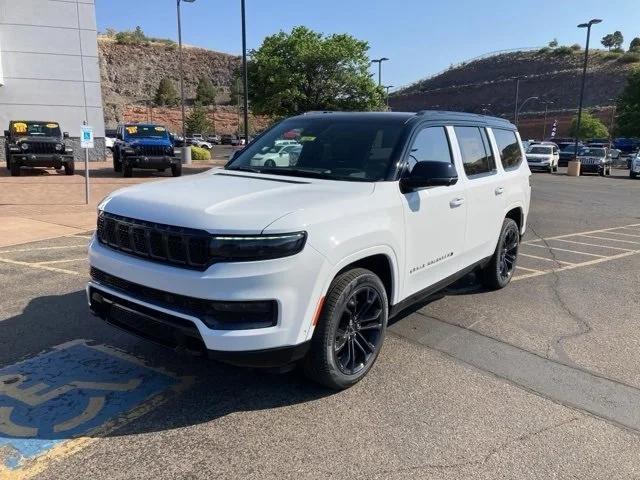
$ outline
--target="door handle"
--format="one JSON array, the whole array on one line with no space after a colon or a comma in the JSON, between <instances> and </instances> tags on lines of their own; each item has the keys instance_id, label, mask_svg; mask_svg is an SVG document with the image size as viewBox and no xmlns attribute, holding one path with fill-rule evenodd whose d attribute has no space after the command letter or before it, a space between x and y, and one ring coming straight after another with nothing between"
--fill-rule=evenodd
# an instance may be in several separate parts
<instances>
[{"instance_id":1,"label":"door handle","mask_svg":"<svg viewBox=\"0 0 640 480\"><path fill-rule=\"evenodd\" d=\"M495 190L495 195L502 195L504 192L504 188L502 187L497 187Z\"/></svg>"},{"instance_id":2,"label":"door handle","mask_svg":"<svg viewBox=\"0 0 640 480\"><path fill-rule=\"evenodd\" d=\"M464 201L464 199L463 197L459 197L450 201L450 206L451 208L455 208L460 206L463 205Z\"/></svg>"}]
</instances>

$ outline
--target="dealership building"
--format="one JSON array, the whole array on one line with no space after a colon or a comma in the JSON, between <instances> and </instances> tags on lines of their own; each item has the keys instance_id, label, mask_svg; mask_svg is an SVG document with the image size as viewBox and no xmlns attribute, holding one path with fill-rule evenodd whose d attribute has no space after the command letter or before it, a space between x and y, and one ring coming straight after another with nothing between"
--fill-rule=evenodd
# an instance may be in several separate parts
<instances>
[{"instance_id":1,"label":"dealership building","mask_svg":"<svg viewBox=\"0 0 640 480\"><path fill-rule=\"evenodd\" d=\"M91 157L104 158L104 123L97 42L97 32L94 0L0 0L0 135L8 128L9 120L33 120L58 122L63 131L68 132L72 138L78 138L84 120L93 127L97 141Z\"/></svg>"}]
</instances>

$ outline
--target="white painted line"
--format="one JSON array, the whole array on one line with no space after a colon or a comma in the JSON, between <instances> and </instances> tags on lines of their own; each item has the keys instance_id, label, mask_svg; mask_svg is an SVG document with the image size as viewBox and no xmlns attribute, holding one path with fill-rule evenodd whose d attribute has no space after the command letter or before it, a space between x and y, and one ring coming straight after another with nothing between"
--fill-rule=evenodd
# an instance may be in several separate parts
<instances>
[{"instance_id":1,"label":"white painted line","mask_svg":"<svg viewBox=\"0 0 640 480\"><path fill-rule=\"evenodd\" d=\"M73 234L75 235L71 235L71 237L78 238L87 239L91 239L92 237L93 236L81 235Z\"/></svg>"},{"instance_id":2,"label":"white painted line","mask_svg":"<svg viewBox=\"0 0 640 480\"><path fill-rule=\"evenodd\" d=\"M63 273L73 275L81 275L81 273L69 270L61 269L53 267L49 267L44 265L38 265L33 263L18 261L2 258L0 258L0 262L20 266L26 266L31 268L44 270L59 273Z\"/></svg>"},{"instance_id":3,"label":"white painted line","mask_svg":"<svg viewBox=\"0 0 640 480\"><path fill-rule=\"evenodd\" d=\"M516 269L526 270L525 271L540 273L544 273L545 271L533 269L523 267L517 264Z\"/></svg>"},{"instance_id":4,"label":"white painted line","mask_svg":"<svg viewBox=\"0 0 640 480\"><path fill-rule=\"evenodd\" d=\"M634 228L634 226L626 226L624 227L620 227L622 228L630 230L636 232L640 232L640 228Z\"/></svg>"},{"instance_id":5,"label":"white painted line","mask_svg":"<svg viewBox=\"0 0 640 480\"><path fill-rule=\"evenodd\" d=\"M50 261L40 262L36 262L33 264L38 265L47 265L63 263L67 263L81 261L87 261L88 259L87 257L84 257L80 258L69 259Z\"/></svg>"},{"instance_id":6,"label":"white painted line","mask_svg":"<svg viewBox=\"0 0 640 480\"><path fill-rule=\"evenodd\" d=\"M29 252L35 251L54 250L58 249L79 248L87 248L88 244L83 244L81 245L58 246L46 247L30 248L10 250L0 250L0 254L12 253Z\"/></svg>"},{"instance_id":7,"label":"white painted line","mask_svg":"<svg viewBox=\"0 0 640 480\"><path fill-rule=\"evenodd\" d=\"M640 242L620 239L615 239L611 238L601 237L590 235L580 235L582 236L595 239L613 241L624 243L635 244L640 245Z\"/></svg>"},{"instance_id":8,"label":"white painted line","mask_svg":"<svg viewBox=\"0 0 640 480\"><path fill-rule=\"evenodd\" d=\"M573 253L583 255L596 257L603 258L607 258L606 256L583 252L555 247L547 247L546 245L528 244L527 243L528 246L537 247L549 250L555 250Z\"/></svg>"},{"instance_id":9,"label":"white painted line","mask_svg":"<svg viewBox=\"0 0 640 480\"><path fill-rule=\"evenodd\" d=\"M587 231L567 234L550 237L539 239L531 240L521 243L524 244L532 244L536 242L546 241L551 240L569 237L576 236L576 235L595 234L604 232L608 232L614 230L624 229L632 227L640 227L640 224L631 224L626 226L620 227L614 227L603 229ZM633 231L640 232L640 229L631 228Z\"/></svg>"},{"instance_id":10,"label":"white painted line","mask_svg":"<svg viewBox=\"0 0 640 480\"><path fill-rule=\"evenodd\" d=\"M627 237L631 237L640 238L640 235L635 235L626 233L611 231L607 232L603 232L603 233L619 235Z\"/></svg>"},{"instance_id":11,"label":"white painted line","mask_svg":"<svg viewBox=\"0 0 640 480\"><path fill-rule=\"evenodd\" d=\"M542 260L556 263L561 264L572 265L576 264L571 262L561 261L556 259L543 257L527 254L526 254L519 252L518 255L539 260Z\"/></svg>"},{"instance_id":12,"label":"white painted line","mask_svg":"<svg viewBox=\"0 0 640 480\"><path fill-rule=\"evenodd\" d=\"M557 241L575 244L594 247L601 248L605 248L614 250L629 251L633 251L633 249L624 248L618 247L607 246L596 244L582 242L569 240L565 239L557 239L554 241Z\"/></svg>"},{"instance_id":13,"label":"white painted line","mask_svg":"<svg viewBox=\"0 0 640 480\"><path fill-rule=\"evenodd\" d=\"M576 268L593 265L638 254L640 252L636 251L631 251L616 255L593 260L556 269L539 273L533 273L521 275L512 278L513 281L536 277L547 274L555 272L559 272L567 270L571 270Z\"/></svg>"}]
</instances>

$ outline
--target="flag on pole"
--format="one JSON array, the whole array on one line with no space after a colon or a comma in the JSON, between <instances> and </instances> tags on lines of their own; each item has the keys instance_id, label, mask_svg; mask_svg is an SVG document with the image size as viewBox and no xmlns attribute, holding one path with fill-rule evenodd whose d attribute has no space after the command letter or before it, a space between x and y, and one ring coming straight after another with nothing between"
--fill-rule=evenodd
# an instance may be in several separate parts
<instances>
[{"instance_id":1,"label":"flag on pole","mask_svg":"<svg viewBox=\"0 0 640 480\"><path fill-rule=\"evenodd\" d=\"M555 119L551 130L551 138L555 138L557 130L558 121L556 120Z\"/></svg>"}]
</instances>

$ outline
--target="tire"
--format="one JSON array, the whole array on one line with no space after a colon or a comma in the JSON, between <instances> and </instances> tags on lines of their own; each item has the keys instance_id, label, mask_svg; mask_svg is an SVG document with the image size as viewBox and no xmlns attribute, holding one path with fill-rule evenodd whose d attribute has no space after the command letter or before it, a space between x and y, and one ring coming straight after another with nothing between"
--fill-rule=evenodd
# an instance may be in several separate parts
<instances>
[{"instance_id":1,"label":"tire","mask_svg":"<svg viewBox=\"0 0 640 480\"><path fill-rule=\"evenodd\" d=\"M334 279L327 294L319 321L314 333L309 351L303 362L304 371L308 378L327 387L338 390L349 388L358 382L369 372L376 360L384 341L388 319L388 301L385 288L378 276L366 269L357 268L341 274ZM366 318L357 320L361 314Z\"/></svg>"},{"instance_id":2,"label":"tire","mask_svg":"<svg viewBox=\"0 0 640 480\"><path fill-rule=\"evenodd\" d=\"M274 160L270 159L266 161L265 160L264 166L270 168L276 167L276 164Z\"/></svg>"},{"instance_id":3,"label":"tire","mask_svg":"<svg viewBox=\"0 0 640 480\"><path fill-rule=\"evenodd\" d=\"M117 174L118 173L122 171L122 163L120 160L119 155L117 150L114 150L113 157L113 164L114 170Z\"/></svg>"},{"instance_id":4,"label":"tire","mask_svg":"<svg viewBox=\"0 0 640 480\"><path fill-rule=\"evenodd\" d=\"M637 173L636 173L632 171L630 171L630 178L633 179L637 178Z\"/></svg>"},{"instance_id":5,"label":"tire","mask_svg":"<svg viewBox=\"0 0 640 480\"><path fill-rule=\"evenodd\" d=\"M64 165L64 169L65 175L71 176L69 175L74 175L75 170L75 166L73 161L71 162L69 162Z\"/></svg>"},{"instance_id":6,"label":"tire","mask_svg":"<svg viewBox=\"0 0 640 480\"><path fill-rule=\"evenodd\" d=\"M11 171L11 158L7 153L6 158L6 166L7 170Z\"/></svg>"},{"instance_id":7,"label":"tire","mask_svg":"<svg viewBox=\"0 0 640 480\"><path fill-rule=\"evenodd\" d=\"M11 163L11 169L10 167L11 176L15 176L16 177L21 175L21 167L19 163L15 161L14 161L12 162Z\"/></svg>"},{"instance_id":8,"label":"tire","mask_svg":"<svg viewBox=\"0 0 640 480\"><path fill-rule=\"evenodd\" d=\"M515 221L510 218L505 218L501 231L496 249L488 264L481 271L480 277L484 286L491 290L497 290L506 287L510 282L516 267L520 240L520 234L519 229Z\"/></svg>"},{"instance_id":9,"label":"tire","mask_svg":"<svg viewBox=\"0 0 640 480\"><path fill-rule=\"evenodd\" d=\"M180 163L176 164L171 166L171 172L173 177L180 177L182 174L182 164Z\"/></svg>"},{"instance_id":10,"label":"tire","mask_svg":"<svg viewBox=\"0 0 640 480\"><path fill-rule=\"evenodd\" d=\"M158 168L157 171L161 173L165 172L166 170L166 168Z\"/></svg>"},{"instance_id":11,"label":"tire","mask_svg":"<svg viewBox=\"0 0 640 480\"><path fill-rule=\"evenodd\" d=\"M133 175L133 168L131 165L127 164L122 166L123 177L127 178L131 178Z\"/></svg>"},{"instance_id":12,"label":"tire","mask_svg":"<svg viewBox=\"0 0 640 480\"><path fill-rule=\"evenodd\" d=\"M609 176L611 176L612 170L612 166L609 166L607 169L606 175Z\"/></svg>"}]
</instances>

